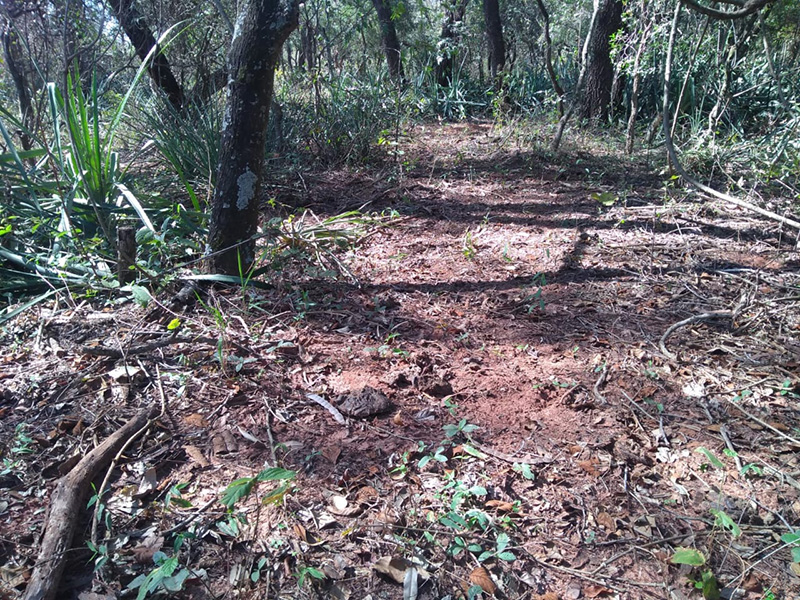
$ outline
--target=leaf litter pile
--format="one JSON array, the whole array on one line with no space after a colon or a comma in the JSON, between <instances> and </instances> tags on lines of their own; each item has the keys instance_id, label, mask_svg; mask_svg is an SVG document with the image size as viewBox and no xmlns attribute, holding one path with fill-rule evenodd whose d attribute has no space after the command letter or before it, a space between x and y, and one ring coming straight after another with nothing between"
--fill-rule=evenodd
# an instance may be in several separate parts
<instances>
[{"instance_id":1,"label":"leaf litter pile","mask_svg":"<svg viewBox=\"0 0 800 600\"><path fill-rule=\"evenodd\" d=\"M800 591L799 259L791 230L665 184L655 164L621 159L606 148L572 152L558 160L517 148L487 123L420 127L400 143L405 152L378 170L323 172L284 182L270 192L281 203L331 226L293 237L303 258L287 262L268 288L202 288L176 297L181 281L153 294L146 306L88 301L65 294L4 324L0 365L0 435L3 465L0 480L0 596L20 597L33 578L45 530L70 529L68 551L46 560L64 563L57 598L312 598L363 599L794 598ZM360 208L359 240L336 254L313 243L349 221L324 219ZM123 435L87 476L77 477L83 458L126 425ZM72 478L79 503L61 524L52 508Z\"/></svg>"}]
</instances>

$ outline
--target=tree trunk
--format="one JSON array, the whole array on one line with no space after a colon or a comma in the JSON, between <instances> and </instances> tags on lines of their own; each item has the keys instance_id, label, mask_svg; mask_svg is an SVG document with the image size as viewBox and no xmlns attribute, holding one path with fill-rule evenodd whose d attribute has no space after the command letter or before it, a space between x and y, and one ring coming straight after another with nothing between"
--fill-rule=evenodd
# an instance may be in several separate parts
<instances>
[{"instance_id":1,"label":"tree trunk","mask_svg":"<svg viewBox=\"0 0 800 600\"><path fill-rule=\"evenodd\" d=\"M602 0L595 24L595 31L591 37L592 42L589 48L585 93L581 109L581 116L588 119L601 121L607 119L611 100L611 91L614 80L614 70L610 56L610 40L612 35L622 27L622 0Z\"/></svg>"},{"instance_id":2,"label":"tree trunk","mask_svg":"<svg viewBox=\"0 0 800 600\"><path fill-rule=\"evenodd\" d=\"M12 79L17 93L23 129L20 133L20 137L23 149L28 150L32 147L29 134L34 129L34 113L28 85L27 69L22 66L27 63L21 52L22 46L9 18L0 34L2 42L6 67Z\"/></svg>"},{"instance_id":3,"label":"tree trunk","mask_svg":"<svg viewBox=\"0 0 800 600\"><path fill-rule=\"evenodd\" d=\"M242 7L229 54L227 104L223 125L217 181L213 199L207 250L210 254L207 267L211 271L234 275L245 275L255 260L255 234L257 229L265 147L274 82L274 73L284 43L292 31L298 26L299 8L297 0L246 0Z\"/></svg>"},{"instance_id":4,"label":"tree trunk","mask_svg":"<svg viewBox=\"0 0 800 600\"><path fill-rule=\"evenodd\" d=\"M552 39L550 34L549 15L543 0L537 0L537 4L543 20L543 31L545 42L545 66L554 91L558 99L558 112L561 118L564 114L564 97L565 93L563 88L558 80L552 61Z\"/></svg>"},{"instance_id":5,"label":"tree trunk","mask_svg":"<svg viewBox=\"0 0 800 600\"><path fill-rule=\"evenodd\" d=\"M499 0L483 0L483 8L488 44L488 50L489 74L495 85L499 84L499 76L502 72L505 65L506 51L502 28L502 24L499 7Z\"/></svg>"},{"instance_id":6,"label":"tree trunk","mask_svg":"<svg viewBox=\"0 0 800 600\"><path fill-rule=\"evenodd\" d=\"M144 61L148 54L156 44L156 39L133 4L133 0L108 0L109 5L115 17L119 22L140 59ZM166 94L170 103L179 111L185 103L184 94L172 71L166 56L160 51L156 51L148 67L148 72L158 88Z\"/></svg>"},{"instance_id":7,"label":"tree trunk","mask_svg":"<svg viewBox=\"0 0 800 600\"><path fill-rule=\"evenodd\" d=\"M437 53L437 62L435 72L437 83L443 87L448 87L452 84L454 60L461 36L468 0L445 0L445 18L442 28Z\"/></svg>"},{"instance_id":8,"label":"tree trunk","mask_svg":"<svg viewBox=\"0 0 800 600\"><path fill-rule=\"evenodd\" d=\"M371 0L374 6L378 17L381 33L382 49L386 58L389 74L392 80L400 85L404 80L404 74L401 57L401 47L393 19L393 10L390 4L390 0Z\"/></svg>"},{"instance_id":9,"label":"tree trunk","mask_svg":"<svg viewBox=\"0 0 800 600\"><path fill-rule=\"evenodd\" d=\"M640 37L636 52L632 69L633 79L630 101L630 111L626 131L626 154L633 154L635 129L635 125L638 113L638 100L641 78L640 64L642 54L646 46L646 43L649 36L651 25L647 22Z\"/></svg>"}]
</instances>

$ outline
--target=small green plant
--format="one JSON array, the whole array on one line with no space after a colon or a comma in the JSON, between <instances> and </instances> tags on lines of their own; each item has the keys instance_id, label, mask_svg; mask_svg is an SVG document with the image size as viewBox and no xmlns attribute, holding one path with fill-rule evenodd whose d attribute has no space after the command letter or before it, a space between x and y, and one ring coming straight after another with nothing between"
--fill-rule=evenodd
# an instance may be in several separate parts
<instances>
[{"instance_id":1,"label":"small green plant","mask_svg":"<svg viewBox=\"0 0 800 600\"><path fill-rule=\"evenodd\" d=\"M8 457L4 457L2 461L2 468L0 468L0 476L4 476L14 472L19 468L20 464L20 460L14 460Z\"/></svg>"},{"instance_id":2,"label":"small green plant","mask_svg":"<svg viewBox=\"0 0 800 600\"><path fill-rule=\"evenodd\" d=\"M164 552L158 551L153 555L153 561L156 566L148 575L141 574L128 584L127 588L132 590L139 589L135 600L143 600L149 594L156 592L162 592L173 595L181 591L186 581L192 574L186 567L180 568L178 550L173 557L168 557Z\"/></svg>"},{"instance_id":3,"label":"small green plant","mask_svg":"<svg viewBox=\"0 0 800 600\"><path fill-rule=\"evenodd\" d=\"M28 433L29 426L25 423L20 423L15 427L14 436L10 446L10 453L16 455L23 455L32 454L33 450L32 446L34 442L33 438Z\"/></svg>"},{"instance_id":4,"label":"small green plant","mask_svg":"<svg viewBox=\"0 0 800 600\"><path fill-rule=\"evenodd\" d=\"M713 508L709 510L714 517L714 526L727 531L735 538L741 536L742 532L737 523L733 521L729 515L722 510Z\"/></svg>"},{"instance_id":5,"label":"small green plant","mask_svg":"<svg viewBox=\"0 0 800 600\"><path fill-rule=\"evenodd\" d=\"M111 513L106 509L106 505L102 500L102 492L98 491L94 483L92 481L91 485L93 492L88 502L87 507L88 509L95 505L95 518L98 523L104 521L106 529L110 530L112 526L111 517Z\"/></svg>"},{"instance_id":6,"label":"small green plant","mask_svg":"<svg viewBox=\"0 0 800 600\"><path fill-rule=\"evenodd\" d=\"M393 342L399 337L399 332L392 332L386 336L383 343L376 348L370 347L364 349L368 352L375 352L382 358L395 357L405 359L410 356L410 352L403 349Z\"/></svg>"},{"instance_id":7,"label":"small green plant","mask_svg":"<svg viewBox=\"0 0 800 600\"><path fill-rule=\"evenodd\" d=\"M546 277L544 273L537 273L534 276L530 284L526 287L528 291L523 297L523 304L528 314L532 313L536 309L544 311L545 307L545 303L543 297L543 289L546 285Z\"/></svg>"},{"instance_id":8,"label":"small green plant","mask_svg":"<svg viewBox=\"0 0 800 600\"><path fill-rule=\"evenodd\" d=\"M307 565L300 565L294 574L297 580L298 587L302 588L307 579L310 581L316 580L321 581L325 579L324 573L318 569Z\"/></svg>"},{"instance_id":9,"label":"small green plant","mask_svg":"<svg viewBox=\"0 0 800 600\"><path fill-rule=\"evenodd\" d=\"M258 582L261 576L262 571L266 565L268 559L263 555L258 561L252 572L250 574L250 580L254 583Z\"/></svg>"},{"instance_id":10,"label":"small green plant","mask_svg":"<svg viewBox=\"0 0 800 600\"><path fill-rule=\"evenodd\" d=\"M95 562L94 570L96 571L102 568L107 563L110 558L109 550L106 544L95 545L91 540L87 540L86 545L92 553L92 555L89 560Z\"/></svg>"},{"instance_id":11,"label":"small green plant","mask_svg":"<svg viewBox=\"0 0 800 600\"><path fill-rule=\"evenodd\" d=\"M443 426L443 430L446 436L451 440L459 434L463 434L468 435L480 428L473 424L469 424L465 418L461 418L458 424L447 424Z\"/></svg>"},{"instance_id":12,"label":"small green plant","mask_svg":"<svg viewBox=\"0 0 800 600\"><path fill-rule=\"evenodd\" d=\"M408 474L409 470L410 451L405 451L400 457L399 463L394 466L390 471L394 476L401 478Z\"/></svg>"},{"instance_id":13,"label":"small green plant","mask_svg":"<svg viewBox=\"0 0 800 600\"><path fill-rule=\"evenodd\" d=\"M688 578L695 588L701 590L705 600L719 600L720 596L718 583L716 578L710 569L705 569L699 572L699 577L690 574ZM693 548L677 548L670 560L671 564L686 565L698 568L706 564L706 558L703 553Z\"/></svg>"},{"instance_id":14,"label":"small green plant","mask_svg":"<svg viewBox=\"0 0 800 600\"><path fill-rule=\"evenodd\" d=\"M282 481L291 482L296 478L297 472L277 467L264 469L254 477L247 477L238 479L229 484L224 493L220 502L230 510L241 500L249 496L255 489L259 483L270 481ZM291 489L291 483L283 483L263 498L264 503L279 503Z\"/></svg>"},{"instance_id":15,"label":"small green plant","mask_svg":"<svg viewBox=\"0 0 800 600\"><path fill-rule=\"evenodd\" d=\"M779 392L781 396L787 396L791 398L796 398L800 397L800 395L795 391L797 386L792 383L791 379L787 379L783 381Z\"/></svg>"},{"instance_id":16,"label":"small green plant","mask_svg":"<svg viewBox=\"0 0 800 600\"><path fill-rule=\"evenodd\" d=\"M468 228L465 233L462 243L462 255L469 260L473 260L477 253L477 249L475 245L474 240L473 232Z\"/></svg>"},{"instance_id":17,"label":"small green plant","mask_svg":"<svg viewBox=\"0 0 800 600\"><path fill-rule=\"evenodd\" d=\"M434 452L426 454L420 458L417 466L421 469L427 465L431 460L441 463L446 463L448 459L446 455L444 454L446 450L444 446L438 446Z\"/></svg>"},{"instance_id":18,"label":"small green plant","mask_svg":"<svg viewBox=\"0 0 800 600\"><path fill-rule=\"evenodd\" d=\"M494 548L490 550L483 551L478 555L477 560L482 563L492 558L496 558L503 561L510 562L516 560L516 555L508 549L510 543L510 539L507 533L501 531L497 535Z\"/></svg>"},{"instance_id":19,"label":"small green plant","mask_svg":"<svg viewBox=\"0 0 800 600\"><path fill-rule=\"evenodd\" d=\"M179 483L174 485L166 492L164 500L164 507L168 510L173 504L182 508L192 508L192 503L182 496L182 491L190 484L186 483Z\"/></svg>"}]
</instances>

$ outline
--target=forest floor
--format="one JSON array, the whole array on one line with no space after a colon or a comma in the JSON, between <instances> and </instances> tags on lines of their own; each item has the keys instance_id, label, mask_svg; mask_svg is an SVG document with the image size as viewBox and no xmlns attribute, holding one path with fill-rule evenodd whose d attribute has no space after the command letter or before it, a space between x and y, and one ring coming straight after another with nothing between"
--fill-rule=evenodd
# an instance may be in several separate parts
<instances>
[{"instance_id":1,"label":"forest floor","mask_svg":"<svg viewBox=\"0 0 800 600\"><path fill-rule=\"evenodd\" d=\"M0 438L5 444L0 495L0 598L15 598L29 580L56 480L142 407L155 406L160 414L93 483L107 490L80 519L60 598L113 599L133 581L130 598L144 585L177 598L240 598L432 599L489 596L512 599L645 598L796 598L800 592L800 568L791 533L800 527L800 309L800 258L791 232L742 210L666 186L659 156L630 160L599 144L555 158L522 149L489 123L418 126L393 149L404 151L380 167L307 173L270 190L279 203L306 207L321 219L355 209L374 214L357 245L335 256L321 250L318 257L343 273L337 280L292 266L268 289L211 289L193 306L169 305L175 286L156 295L147 308L68 297L29 310L4 327L0 360ZM293 481L273 481L227 486L275 465L297 472ZM181 320L177 338L164 343L172 319ZM154 569L163 557L178 557L168 568ZM219 503L227 487L230 510Z\"/></svg>"}]
</instances>

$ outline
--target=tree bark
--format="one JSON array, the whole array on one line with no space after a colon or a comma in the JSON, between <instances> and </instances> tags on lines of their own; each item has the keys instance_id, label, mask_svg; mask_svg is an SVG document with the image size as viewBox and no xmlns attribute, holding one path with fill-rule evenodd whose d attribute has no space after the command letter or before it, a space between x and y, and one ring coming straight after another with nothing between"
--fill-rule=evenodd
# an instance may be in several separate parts
<instances>
[{"instance_id":1,"label":"tree bark","mask_svg":"<svg viewBox=\"0 0 800 600\"><path fill-rule=\"evenodd\" d=\"M376 11L380 25L382 49L386 58L388 71L392 80L401 85L405 78L401 58L401 47L394 22L393 17L393 10L389 0L371 0Z\"/></svg>"},{"instance_id":2,"label":"tree bark","mask_svg":"<svg viewBox=\"0 0 800 600\"><path fill-rule=\"evenodd\" d=\"M132 0L108 0L109 5L115 17L119 22L140 59L145 60L148 54L157 43L155 37L134 5ZM158 88L164 92L172 106L179 110L185 105L185 97L182 89L174 75L166 56L160 50L155 53L148 67L148 72Z\"/></svg>"},{"instance_id":3,"label":"tree bark","mask_svg":"<svg viewBox=\"0 0 800 600\"><path fill-rule=\"evenodd\" d=\"M614 78L614 70L610 56L610 40L612 35L622 27L622 0L602 0L595 24L595 31L591 36L592 41L589 48L585 93L580 113L583 118L600 121L607 120Z\"/></svg>"},{"instance_id":4,"label":"tree bark","mask_svg":"<svg viewBox=\"0 0 800 600\"><path fill-rule=\"evenodd\" d=\"M435 72L437 83L443 87L448 87L452 84L454 60L461 35L468 0L444 0L445 17L440 36L437 52L437 62Z\"/></svg>"},{"instance_id":5,"label":"tree bark","mask_svg":"<svg viewBox=\"0 0 800 600\"><path fill-rule=\"evenodd\" d=\"M502 24L499 7L499 0L483 0L483 8L488 44L488 54L489 70L490 76L496 86L499 82L499 76L504 69L506 57L506 51L502 28Z\"/></svg>"},{"instance_id":6,"label":"tree bark","mask_svg":"<svg viewBox=\"0 0 800 600\"><path fill-rule=\"evenodd\" d=\"M284 43L299 21L299 0L247 0L243 3L229 54L227 104L223 125L217 181L213 199L207 250L210 254L207 267L210 271L233 275L245 275L255 260L255 234L257 230L265 148L274 83L274 73Z\"/></svg>"}]
</instances>

